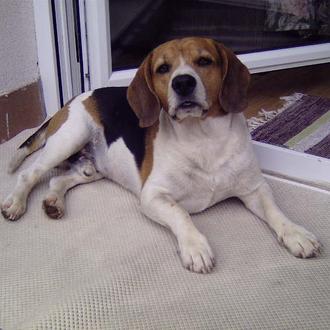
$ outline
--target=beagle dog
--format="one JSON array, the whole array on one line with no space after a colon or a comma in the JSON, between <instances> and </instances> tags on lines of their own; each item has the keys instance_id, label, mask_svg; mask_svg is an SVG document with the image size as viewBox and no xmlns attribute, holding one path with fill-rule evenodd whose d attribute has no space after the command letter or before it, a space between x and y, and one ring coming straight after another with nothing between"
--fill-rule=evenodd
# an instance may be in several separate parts
<instances>
[{"instance_id":1,"label":"beagle dog","mask_svg":"<svg viewBox=\"0 0 330 330\"><path fill-rule=\"evenodd\" d=\"M139 196L142 212L149 218L170 229L176 237L183 266L194 272L209 273L215 265L213 252L206 238L193 224L190 214L200 212L224 199L235 196L242 200L246 207L268 224L282 244L296 257L305 258L317 256L320 250L320 244L314 235L302 227L291 222L276 205L271 190L262 175L253 152L250 135L242 111L247 107L247 91L250 78L248 70L230 50L214 40L202 38L185 38L168 42L153 50L142 63L129 87L109 87L83 93L70 101L36 132L20 146L9 166L12 173L28 155L43 147L38 159L27 169L19 174L17 184L1 206L2 215L9 220L16 220L25 212L28 195L41 176L64 161L71 164L67 172L50 180L50 188L43 202L43 208L50 218L61 218L64 212L64 196L67 190L79 184L88 183L105 177L115 181Z\"/></svg>"}]
</instances>

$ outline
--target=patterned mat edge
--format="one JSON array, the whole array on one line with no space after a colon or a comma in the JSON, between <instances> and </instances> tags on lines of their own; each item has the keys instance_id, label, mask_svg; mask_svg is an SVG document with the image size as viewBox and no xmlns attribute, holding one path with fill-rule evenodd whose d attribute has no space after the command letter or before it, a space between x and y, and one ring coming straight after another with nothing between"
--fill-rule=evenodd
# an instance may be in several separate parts
<instances>
[{"instance_id":1,"label":"patterned mat edge","mask_svg":"<svg viewBox=\"0 0 330 330\"><path fill-rule=\"evenodd\" d=\"M329 98L298 93L280 98L285 101L282 107L273 111L266 111L263 109L254 117L246 120L253 140L289 149L295 151L320 157L330 159L330 100Z\"/></svg>"},{"instance_id":2,"label":"patterned mat edge","mask_svg":"<svg viewBox=\"0 0 330 330\"><path fill-rule=\"evenodd\" d=\"M280 108L276 110L268 111L262 108L258 113L257 116L252 117L248 119L247 118L247 122L250 133L254 131L256 129L267 123L273 119L303 97L306 94L298 93L294 93L294 94L286 96L280 97L281 100L284 100L284 104Z\"/></svg>"}]
</instances>

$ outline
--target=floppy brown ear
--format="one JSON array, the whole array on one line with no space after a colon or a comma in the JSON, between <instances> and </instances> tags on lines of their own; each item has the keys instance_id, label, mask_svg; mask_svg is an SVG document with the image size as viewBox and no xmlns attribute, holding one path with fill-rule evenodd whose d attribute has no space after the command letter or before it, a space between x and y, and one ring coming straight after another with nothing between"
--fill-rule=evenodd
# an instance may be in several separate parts
<instances>
[{"instance_id":1,"label":"floppy brown ear","mask_svg":"<svg viewBox=\"0 0 330 330\"><path fill-rule=\"evenodd\" d=\"M216 46L223 63L223 83L221 91L220 90L219 100L222 107L226 112L232 112L237 113L243 111L247 106L247 93L250 80L250 74L248 70L244 64L238 59L234 53L223 45L216 42Z\"/></svg>"},{"instance_id":2,"label":"floppy brown ear","mask_svg":"<svg viewBox=\"0 0 330 330\"><path fill-rule=\"evenodd\" d=\"M140 66L133 80L128 88L127 93L127 98L130 105L133 110L139 119L139 127L147 127L151 126L158 120L160 111L160 102L152 87L150 61L151 63L151 54L150 53Z\"/></svg>"}]
</instances>

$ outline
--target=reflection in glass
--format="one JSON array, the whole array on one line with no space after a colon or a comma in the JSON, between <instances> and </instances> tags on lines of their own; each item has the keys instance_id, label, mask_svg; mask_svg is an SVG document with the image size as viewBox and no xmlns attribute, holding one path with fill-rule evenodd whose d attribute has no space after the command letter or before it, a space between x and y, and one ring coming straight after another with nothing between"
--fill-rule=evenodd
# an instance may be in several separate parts
<instances>
[{"instance_id":1,"label":"reflection in glass","mask_svg":"<svg viewBox=\"0 0 330 330\"><path fill-rule=\"evenodd\" d=\"M161 43L176 38L191 36L205 36L219 40L232 49L237 53L243 53L313 44L330 41L330 1L325 0L210 0L109 0L110 8L110 25L112 48L113 70L137 67L149 51Z\"/></svg>"}]
</instances>

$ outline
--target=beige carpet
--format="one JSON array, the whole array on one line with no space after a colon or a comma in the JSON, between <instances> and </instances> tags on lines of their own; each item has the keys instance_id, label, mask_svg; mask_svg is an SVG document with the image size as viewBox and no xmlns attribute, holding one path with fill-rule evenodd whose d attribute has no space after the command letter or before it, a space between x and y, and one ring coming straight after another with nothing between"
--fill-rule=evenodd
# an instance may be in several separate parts
<instances>
[{"instance_id":1,"label":"beige carpet","mask_svg":"<svg viewBox=\"0 0 330 330\"><path fill-rule=\"evenodd\" d=\"M207 236L216 256L217 264L213 273L208 275L192 274L182 267L177 256L174 238L167 230L140 215L137 198L118 186L105 180L76 188L67 195L67 214L63 220L55 221L47 218L41 208L41 202L47 188L45 181L35 189L30 198L27 213L19 222L10 222L0 219L0 328L4 330L33 329L330 329L330 194L319 191L312 191L303 187L270 179L276 197L283 210L295 221L313 231L320 239L324 246L321 257L311 260L296 259L280 246L267 227L252 215L235 199L229 200L193 217L196 226ZM6 164L15 148L28 134L24 132L14 139L0 147L0 201L11 190L17 175L10 176L5 173Z\"/></svg>"}]
</instances>

